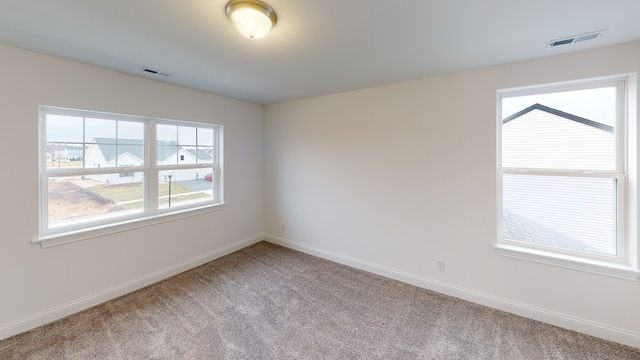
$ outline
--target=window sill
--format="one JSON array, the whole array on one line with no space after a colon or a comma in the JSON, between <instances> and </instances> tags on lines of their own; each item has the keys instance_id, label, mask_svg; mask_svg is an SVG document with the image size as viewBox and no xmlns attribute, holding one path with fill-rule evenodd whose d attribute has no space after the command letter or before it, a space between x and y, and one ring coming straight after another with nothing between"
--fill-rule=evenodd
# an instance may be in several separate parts
<instances>
[{"instance_id":1,"label":"window sill","mask_svg":"<svg viewBox=\"0 0 640 360\"><path fill-rule=\"evenodd\" d=\"M587 259L572 256L559 254L541 250L537 250L516 246L501 244L493 245L501 256L524 260L565 268L628 280L637 281L640 273L639 268L628 265Z\"/></svg>"},{"instance_id":2,"label":"window sill","mask_svg":"<svg viewBox=\"0 0 640 360\"><path fill-rule=\"evenodd\" d=\"M222 210L225 206L224 202L217 204L209 205L165 213L125 220L115 223L65 232L48 235L41 235L38 239L33 241L33 243L40 244L41 248L47 248L108 235L172 221L191 217Z\"/></svg>"}]
</instances>

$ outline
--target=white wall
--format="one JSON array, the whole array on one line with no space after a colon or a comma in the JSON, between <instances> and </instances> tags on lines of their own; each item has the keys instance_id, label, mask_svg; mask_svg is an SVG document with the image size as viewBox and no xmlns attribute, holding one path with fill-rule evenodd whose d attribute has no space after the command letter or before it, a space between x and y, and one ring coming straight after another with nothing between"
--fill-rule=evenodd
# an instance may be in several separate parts
<instances>
[{"instance_id":1,"label":"white wall","mask_svg":"<svg viewBox=\"0 0 640 360\"><path fill-rule=\"evenodd\" d=\"M631 345L640 347L640 283L502 257L492 247L496 235L495 144L495 89L640 71L640 42L598 50L267 106L264 130L262 120L264 107L0 45L0 153L5 154L0 185L0 339L116 296L261 239L264 229L273 241L419 285ZM193 121L220 123L225 126L225 196L227 205L223 211L46 249L30 243L38 233L37 105L47 105ZM435 258L446 260L446 271L435 271ZM262 145L265 141L265 170L263 183Z\"/></svg>"},{"instance_id":2,"label":"white wall","mask_svg":"<svg viewBox=\"0 0 640 360\"><path fill-rule=\"evenodd\" d=\"M4 154L0 184L0 339L127 292L261 239L263 230L262 197L262 106L106 70L61 59L0 45L0 153ZM225 148L225 199L228 205L221 211L46 249L30 242L38 237L38 104L191 121L224 124Z\"/></svg>"},{"instance_id":3,"label":"white wall","mask_svg":"<svg viewBox=\"0 0 640 360\"><path fill-rule=\"evenodd\" d=\"M635 346L640 348L640 282L626 280L504 257L492 247L496 236L496 90L500 89L640 71L640 42L608 48L488 68L450 75L266 106L265 114L265 229L268 240L391 277L495 307ZM436 258L445 259L446 271L436 271Z\"/></svg>"}]
</instances>

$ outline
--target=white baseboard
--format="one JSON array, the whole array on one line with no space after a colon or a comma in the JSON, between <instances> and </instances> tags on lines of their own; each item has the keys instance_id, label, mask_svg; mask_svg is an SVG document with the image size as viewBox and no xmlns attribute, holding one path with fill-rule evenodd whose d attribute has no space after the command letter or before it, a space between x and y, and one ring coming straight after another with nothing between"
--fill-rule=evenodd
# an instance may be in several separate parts
<instances>
[{"instance_id":1,"label":"white baseboard","mask_svg":"<svg viewBox=\"0 0 640 360\"><path fill-rule=\"evenodd\" d=\"M246 247L263 240L263 234L258 234L233 243L218 249L160 270L104 290L20 319L12 322L0 325L0 340L33 329L37 327L63 318L70 315L142 288L198 266Z\"/></svg>"},{"instance_id":2,"label":"white baseboard","mask_svg":"<svg viewBox=\"0 0 640 360\"><path fill-rule=\"evenodd\" d=\"M271 234L264 234L264 239L269 242L352 267L406 283L483 305L560 327L590 335L640 349L640 334L583 319L513 301L503 298L465 288L385 266L319 248Z\"/></svg>"}]
</instances>

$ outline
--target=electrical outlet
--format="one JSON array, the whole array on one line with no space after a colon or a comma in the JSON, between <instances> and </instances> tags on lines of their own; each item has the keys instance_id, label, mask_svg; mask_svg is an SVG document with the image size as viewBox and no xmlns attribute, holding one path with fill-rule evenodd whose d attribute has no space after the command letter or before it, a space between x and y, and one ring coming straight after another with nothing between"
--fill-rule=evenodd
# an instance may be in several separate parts
<instances>
[{"instance_id":1,"label":"electrical outlet","mask_svg":"<svg viewBox=\"0 0 640 360\"><path fill-rule=\"evenodd\" d=\"M444 271L445 269L445 261L442 259L436 259L437 264L436 265L437 270Z\"/></svg>"}]
</instances>

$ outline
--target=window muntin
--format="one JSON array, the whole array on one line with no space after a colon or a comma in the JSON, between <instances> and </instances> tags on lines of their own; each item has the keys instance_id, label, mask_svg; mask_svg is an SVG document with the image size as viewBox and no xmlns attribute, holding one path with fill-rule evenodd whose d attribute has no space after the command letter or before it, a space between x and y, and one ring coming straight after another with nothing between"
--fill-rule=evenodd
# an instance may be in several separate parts
<instances>
[{"instance_id":1,"label":"window muntin","mask_svg":"<svg viewBox=\"0 0 640 360\"><path fill-rule=\"evenodd\" d=\"M498 171L499 181L498 244L508 245L525 251L529 249L542 250L550 254L569 255L579 258L610 261L616 263L625 261L627 247L625 233L626 193L624 111L626 88L625 78L602 81L591 81L567 85L552 85L527 89L507 90L498 92Z\"/></svg>"},{"instance_id":2,"label":"window muntin","mask_svg":"<svg viewBox=\"0 0 640 360\"><path fill-rule=\"evenodd\" d=\"M143 118L131 116L47 107L40 107L41 134L40 161L41 194L40 239L47 239L60 234L76 233L170 214L174 212L219 205L222 201L221 173L219 157L221 153L219 147L222 126L189 122ZM169 144L167 129L175 129L175 141ZM170 207L168 199L169 186L166 182L167 175L172 175ZM179 136L183 144L177 141Z\"/></svg>"}]
</instances>

